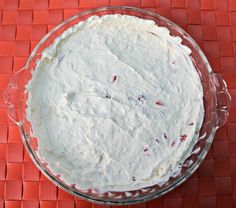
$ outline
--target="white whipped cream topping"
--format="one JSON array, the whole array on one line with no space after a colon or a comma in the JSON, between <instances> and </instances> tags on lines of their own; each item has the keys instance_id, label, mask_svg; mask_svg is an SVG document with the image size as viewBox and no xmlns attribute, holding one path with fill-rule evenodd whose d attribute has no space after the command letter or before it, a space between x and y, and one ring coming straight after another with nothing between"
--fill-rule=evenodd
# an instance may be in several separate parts
<instances>
[{"instance_id":1,"label":"white whipped cream topping","mask_svg":"<svg viewBox=\"0 0 236 208\"><path fill-rule=\"evenodd\" d=\"M33 136L38 138L39 145L38 154L48 165L55 174L59 174L64 181L69 184L75 184L79 188L94 188L104 191L125 191L132 190L166 182L170 176L178 173L180 164L189 156L194 145L198 141L199 131L202 124L204 113L202 84L190 57L191 49L181 44L181 38L171 36L166 28L157 26L153 21L125 15L106 15L101 17L95 16L70 28L57 38L51 46L44 50L42 58L38 62L32 78L27 86L28 98L27 118L32 124Z\"/></svg>"}]
</instances>

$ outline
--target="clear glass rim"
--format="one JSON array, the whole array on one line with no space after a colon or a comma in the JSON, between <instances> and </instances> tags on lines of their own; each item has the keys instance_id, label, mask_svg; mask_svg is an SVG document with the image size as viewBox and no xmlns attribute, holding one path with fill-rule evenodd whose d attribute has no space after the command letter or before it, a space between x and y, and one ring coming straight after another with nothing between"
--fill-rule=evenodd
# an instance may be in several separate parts
<instances>
[{"instance_id":1,"label":"clear glass rim","mask_svg":"<svg viewBox=\"0 0 236 208\"><path fill-rule=\"evenodd\" d=\"M40 165L35 156L35 154L29 144L23 126L19 123L19 127L21 135L25 147L31 158L34 163L43 174L52 182L60 188L73 195L79 197L88 201L100 204L117 205L125 205L138 203L157 198L176 188L178 186L184 182L194 173L206 156L212 143L217 127L213 128L200 155L198 155L198 158L191 167L183 175L166 187L162 188L159 190L144 196L140 196L134 199L117 199L113 200L109 199L99 199L80 192L75 191L67 187L59 181ZM198 52L202 59L206 65L209 74L214 74L204 54L200 48L197 44L191 37L191 36L176 24L170 20L156 13L138 8L125 6L112 6L110 7L104 7L96 8L84 11L70 17L62 22L56 26L50 31L40 40L31 53L25 65L21 70L27 69L30 63L40 47L52 34L62 27L67 23L75 19L83 16L89 14L96 12L115 10L128 10L133 11L152 16L152 17L157 18L169 24L184 35L188 40L195 48Z\"/></svg>"}]
</instances>

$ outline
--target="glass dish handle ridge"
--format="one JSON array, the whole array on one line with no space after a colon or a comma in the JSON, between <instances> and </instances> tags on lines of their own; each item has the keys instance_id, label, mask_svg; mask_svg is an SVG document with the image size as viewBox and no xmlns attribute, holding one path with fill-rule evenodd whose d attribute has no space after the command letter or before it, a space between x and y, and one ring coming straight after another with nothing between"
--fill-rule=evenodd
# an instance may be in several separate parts
<instances>
[{"instance_id":1,"label":"glass dish handle ridge","mask_svg":"<svg viewBox=\"0 0 236 208\"><path fill-rule=\"evenodd\" d=\"M10 79L9 83L3 94L4 101L6 106L8 117L15 123L19 126L20 124L20 95L20 80L22 77L22 73L24 72L24 68L22 68L22 69L13 74Z\"/></svg>"},{"instance_id":2,"label":"glass dish handle ridge","mask_svg":"<svg viewBox=\"0 0 236 208\"><path fill-rule=\"evenodd\" d=\"M213 77L215 87L216 91L216 97L217 101L216 105L217 117L217 128L224 125L226 122L229 115L229 111L231 106L231 96L227 88L227 84L226 83L220 74L214 74Z\"/></svg>"}]
</instances>

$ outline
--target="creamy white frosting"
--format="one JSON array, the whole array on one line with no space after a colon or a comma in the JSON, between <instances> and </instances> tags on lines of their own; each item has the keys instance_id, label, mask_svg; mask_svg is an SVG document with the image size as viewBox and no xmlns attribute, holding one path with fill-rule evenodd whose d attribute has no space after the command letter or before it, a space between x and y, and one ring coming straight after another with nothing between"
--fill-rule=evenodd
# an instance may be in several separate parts
<instances>
[{"instance_id":1,"label":"creamy white frosting","mask_svg":"<svg viewBox=\"0 0 236 208\"><path fill-rule=\"evenodd\" d=\"M70 28L57 38L51 46L44 50L42 57L38 62L36 68L26 89L29 95L27 103L27 118L32 124L33 136L38 138L39 146L38 155L46 162L53 173L60 175L62 180L69 184L76 184L76 187L84 189L93 188L104 191L125 191L132 190L166 182L172 176L179 172L181 164L190 154L194 145L198 141L199 131L202 124L204 113L202 84L190 57L191 49L181 44L181 38L171 36L166 28L157 26L153 21L125 15L106 15L101 17L95 16Z\"/></svg>"}]
</instances>

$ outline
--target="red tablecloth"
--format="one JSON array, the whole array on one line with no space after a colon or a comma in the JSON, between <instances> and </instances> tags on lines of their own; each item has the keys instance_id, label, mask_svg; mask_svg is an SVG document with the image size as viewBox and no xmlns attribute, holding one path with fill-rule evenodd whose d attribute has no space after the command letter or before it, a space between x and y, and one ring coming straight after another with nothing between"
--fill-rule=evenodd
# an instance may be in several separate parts
<instances>
[{"instance_id":1,"label":"red tablecloth","mask_svg":"<svg viewBox=\"0 0 236 208\"><path fill-rule=\"evenodd\" d=\"M207 157L197 172L186 182L174 191L161 198L149 202L130 206L138 208L199 208L236 208L236 90L236 0L0 0L0 208L76 208L90 208L98 206L76 198L59 189L45 178L32 163L23 147L17 128L7 117L2 96L3 90L7 85L10 75L21 68L32 50L39 40L52 28L61 21L78 12L88 8L112 5L126 5L140 7L156 12L174 21L187 31L198 43L206 55L214 71L222 74L227 83L233 99L231 112L227 124L218 131L212 147Z\"/></svg>"}]
</instances>

